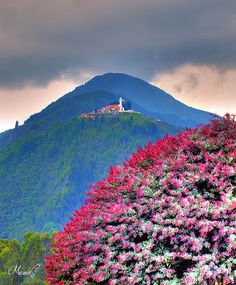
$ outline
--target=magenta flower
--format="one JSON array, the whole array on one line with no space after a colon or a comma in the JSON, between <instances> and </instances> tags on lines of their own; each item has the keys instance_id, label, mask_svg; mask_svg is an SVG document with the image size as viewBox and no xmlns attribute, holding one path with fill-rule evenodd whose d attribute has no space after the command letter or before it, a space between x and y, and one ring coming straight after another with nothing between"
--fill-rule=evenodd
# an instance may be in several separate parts
<instances>
[{"instance_id":1,"label":"magenta flower","mask_svg":"<svg viewBox=\"0 0 236 285\"><path fill-rule=\"evenodd\" d=\"M215 120L209 125L184 132L175 137L167 137L153 145L149 143L145 149L140 149L122 166L112 168L107 178L94 185L91 190L86 205L76 212L70 222L65 226L64 231L55 236L52 254L47 259L46 269L47 273L47 280L51 285L62 284L77 284L82 285L97 284L116 285L179 284L183 285L190 284L236 284L236 124L234 116L227 115L221 120Z\"/></svg>"}]
</instances>

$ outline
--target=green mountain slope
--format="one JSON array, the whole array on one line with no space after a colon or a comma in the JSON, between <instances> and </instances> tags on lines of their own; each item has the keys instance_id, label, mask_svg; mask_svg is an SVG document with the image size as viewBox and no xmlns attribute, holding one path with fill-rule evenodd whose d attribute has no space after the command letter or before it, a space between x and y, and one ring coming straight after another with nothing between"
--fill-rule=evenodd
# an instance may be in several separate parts
<instances>
[{"instance_id":1,"label":"green mountain slope","mask_svg":"<svg viewBox=\"0 0 236 285\"><path fill-rule=\"evenodd\" d=\"M108 92L104 91L95 91L84 94L82 97L78 96L67 98L64 96L48 106L43 110L39 113L32 115L30 120L26 122L23 126L5 132L0 134L0 149L6 145L13 142L21 136L25 135L30 131L34 131L38 132L40 128L42 130L49 127L56 123L70 119L71 119L80 114L90 112L100 108L114 101L118 100L118 96Z\"/></svg>"},{"instance_id":2,"label":"green mountain slope","mask_svg":"<svg viewBox=\"0 0 236 285\"><path fill-rule=\"evenodd\" d=\"M142 146L149 141L155 141L163 137L165 133L176 134L179 130L175 127L135 113L124 113L117 117L108 116L94 119L86 119L77 117L43 128L33 124L12 142L3 147L0 152L0 235L7 238L20 237L27 231L50 231L56 228L60 230L75 209L80 207L84 200L86 192L89 188L89 184L95 182L105 176L111 165L118 164L125 160L138 146Z\"/></svg>"}]
</instances>

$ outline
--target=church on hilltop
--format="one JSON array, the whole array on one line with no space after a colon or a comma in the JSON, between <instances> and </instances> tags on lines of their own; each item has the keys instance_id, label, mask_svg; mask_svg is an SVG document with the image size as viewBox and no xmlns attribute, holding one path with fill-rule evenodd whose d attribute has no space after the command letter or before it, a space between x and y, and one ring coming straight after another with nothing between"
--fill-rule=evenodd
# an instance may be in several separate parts
<instances>
[{"instance_id":1,"label":"church on hilltop","mask_svg":"<svg viewBox=\"0 0 236 285\"><path fill-rule=\"evenodd\" d=\"M85 113L81 115L81 117L86 118L90 118L94 119L97 116L105 114L119 115L121 113L136 113L135 111L131 110L131 103L129 102L125 102L120 96L119 101L120 102L115 102L101 108L90 113Z\"/></svg>"},{"instance_id":2,"label":"church on hilltop","mask_svg":"<svg viewBox=\"0 0 236 285\"><path fill-rule=\"evenodd\" d=\"M118 113L124 112L131 111L131 103L129 102L128 101L126 105L123 104L123 102L125 102L122 98L121 96L119 99L119 103L112 103L108 105L103 107L96 112L100 113L99 112L105 113L116 112L120 112Z\"/></svg>"}]
</instances>

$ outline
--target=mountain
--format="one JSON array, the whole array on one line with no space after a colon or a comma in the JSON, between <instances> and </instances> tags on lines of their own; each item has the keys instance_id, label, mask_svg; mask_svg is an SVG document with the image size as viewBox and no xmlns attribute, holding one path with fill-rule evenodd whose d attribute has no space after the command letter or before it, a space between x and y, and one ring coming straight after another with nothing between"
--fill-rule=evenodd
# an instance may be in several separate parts
<instances>
[{"instance_id":1,"label":"mountain","mask_svg":"<svg viewBox=\"0 0 236 285\"><path fill-rule=\"evenodd\" d=\"M75 209L82 205L90 184L106 176L108 170L111 165L119 164L127 158L138 146L142 146L149 141L155 141L163 137L166 133L175 134L182 128L191 127L210 121L210 114L184 105L162 90L140 79L123 74L108 73L94 78L51 104L40 112L31 116L23 125L0 134L0 237L21 237L24 231L49 231L61 228ZM80 117L81 114L91 112L119 100L120 96L131 103L133 109L142 113L124 113L117 116L110 115L87 119Z\"/></svg>"},{"instance_id":2,"label":"mountain","mask_svg":"<svg viewBox=\"0 0 236 285\"><path fill-rule=\"evenodd\" d=\"M6 145L15 141L18 137L27 133L29 128L38 130L47 128L60 121L64 121L72 118L77 115L99 109L105 105L118 100L120 96L132 104L132 109L140 112L146 116L169 123L178 127L188 127L192 128L202 124L208 123L211 119L211 114L188 106L178 101L162 90L142 80L125 74L115 73L108 73L103 75L97 76L86 83L76 88L56 101L52 103L40 112L33 115L27 120L23 126L0 134L0 149Z\"/></svg>"},{"instance_id":3,"label":"mountain","mask_svg":"<svg viewBox=\"0 0 236 285\"><path fill-rule=\"evenodd\" d=\"M25 123L47 119L53 120L54 118L63 120L68 118L76 112L88 112L99 108L106 103L107 104L111 102L111 100L116 100L121 96L132 103L132 108L139 111L143 114L177 126L188 127L195 127L200 124L208 123L211 118L211 114L188 106L180 102L162 90L142 80L125 74L115 73L108 73L103 75L97 76L92 79L85 84L80 86L57 101L53 103L41 112L31 117Z\"/></svg>"},{"instance_id":4,"label":"mountain","mask_svg":"<svg viewBox=\"0 0 236 285\"><path fill-rule=\"evenodd\" d=\"M60 229L69 218L74 210L82 205L90 184L106 176L111 165L116 165L127 159L138 146L142 146L149 141L155 141L161 138L167 133L175 134L180 130L171 125L148 118L136 113L123 113L116 117L108 114L94 119L84 119L80 115L68 120L58 122L46 128L38 128L29 124L28 129L12 142L5 146L0 151L0 237L19 238L27 231L51 231L55 229Z\"/></svg>"}]
</instances>

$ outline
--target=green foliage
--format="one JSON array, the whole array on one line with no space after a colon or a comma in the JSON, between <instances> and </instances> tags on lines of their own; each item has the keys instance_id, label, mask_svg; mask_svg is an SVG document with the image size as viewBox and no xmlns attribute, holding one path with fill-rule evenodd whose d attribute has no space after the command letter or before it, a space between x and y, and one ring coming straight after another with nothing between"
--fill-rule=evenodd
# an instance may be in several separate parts
<instances>
[{"instance_id":1,"label":"green foliage","mask_svg":"<svg viewBox=\"0 0 236 285\"><path fill-rule=\"evenodd\" d=\"M13 267L20 262L20 245L18 241L14 239L13 240L1 239L0 240L0 284L5 285L10 285L14 284L16 277L17 276L9 276L8 273L9 268Z\"/></svg>"},{"instance_id":2,"label":"green foliage","mask_svg":"<svg viewBox=\"0 0 236 285\"><path fill-rule=\"evenodd\" d=\"M178 129L165 123L154 120L135 113L125 113L117 117L107 116L94 119L85 119L77 117L67 121L59 122L48 128L33 122L30 128L17 139L0 150L0 204L1 214L0 218L1 232L1 238L20 238L25 231L51 231L60 230L76 208L80 208L86 196L90 184L105 177L111 165L119 164L127 159L138 146L142 146L149 141L155 141L161 138L167 133L176 134ZM41 255L40 251L35 258Z\"/></svg>"},{"instance_id":3,"label":"green foliage","mask_svg":"<svg viewBox=\"0 0 236 285\"><path fill-rule=\"evenodd\" d=\"M0 285L13 285L17 284L28 285L47 285L47 282L44 281L44 262L45 264L44 256L49 255L51 246L51 237L47 232L40 235L38 232L32 233L27 231L24 235L23 243L22 241L21 245L16 239L9 240L5 239L0 239ZM21 276L14 271L18 271L23 272L27 272L35 267L35 274L30 275Z\"/></svg>"}]
</instances>

